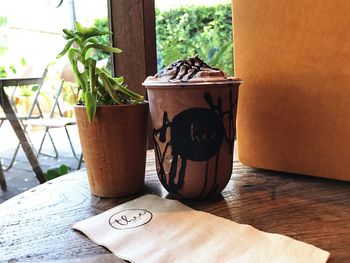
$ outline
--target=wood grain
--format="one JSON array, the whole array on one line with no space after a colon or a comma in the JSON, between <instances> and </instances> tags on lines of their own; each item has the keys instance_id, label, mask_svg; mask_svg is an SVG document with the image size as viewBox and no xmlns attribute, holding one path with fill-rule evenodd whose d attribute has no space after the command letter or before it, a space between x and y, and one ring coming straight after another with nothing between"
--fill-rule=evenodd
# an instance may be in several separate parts
<instances>
[{"instance_id":1,"label":"wood grain","mask_svg":"<svg viewBox=\"0 0 350 263\"><path fill-rule=\"evenodd\" d=\"M126 196L140 191L143 187L144 183L146 152L146 145L147 135L145 131L147 127L148 107L148 103L142 103L130 105L98 105L94 119L91 123L88 120L85 106L75 106L74 108L84 160L89 180L91 191L94 195L102 197L117 197Z\"/></svg>"},{"instance_id":2,"label":"wood grain","mask_svg":"<svg viewBox=\"0 0 350 263\"><path fill-rule=\"evenodd\" d=\"M130 89L135 91L143 95L147 96L145 88L141 85L147 76L154 75L157 71L156 39L155 16L155 7L154 0L108 0L109 24L110 29L113 33L112 40L113 45L123 50L122 54L113 54L113 63L114 73L118 76L124 76L126 83ZM153 148L152 132L149 132L148 136L147 149ZM150 120L148 130L152 131L152 125Z\"/></svg>"},{"instance_id":3,"label":"wood grain","mask_svg":"<svg viewBox=\"0 0 350 263\"><path fill-rule=\"evenodd\" d=\"M111 30L113 33L112 41L113 45L123 50L122 54L113 55L114 70L117 76L123 75L129 88L145 95L145 90L141 85L148 75L154 75L157 69L156 52L155 22L154 7L154 0L109 0L109 17Z\"/></svg>"},{"instance_id":4,"label":"wood grain","mask_svg":"<svg viewBox=\"0 0 350 263\"><path fill-rule=\"evenodd\" d=\"M259 229L264 231L284 234L299 240L310 243L331 252L331 258L328 262L349 262L350 254L350 184L332 180L259 170L249 168L235 161L231 180L219 198L206 201L185 201L184 203L195 209L208 212L243 224L250 224ZM73 262L80 260L88 262L124 262L115 257L111 257L109 251L95 244L82 234L69 228L73 223L100 213L115 206L145 193L151 193L167 198L171 198L160 184L156 175L153 151L149 151L147 155L146 174L146 184L143 192L131 197L119 199L109 199L99 198L91 195L89 190L85 171L76 172L48 182L11 199L0 205L0 261L29 261L33 262L48 261Z\"/></svg>"}]
</instances>

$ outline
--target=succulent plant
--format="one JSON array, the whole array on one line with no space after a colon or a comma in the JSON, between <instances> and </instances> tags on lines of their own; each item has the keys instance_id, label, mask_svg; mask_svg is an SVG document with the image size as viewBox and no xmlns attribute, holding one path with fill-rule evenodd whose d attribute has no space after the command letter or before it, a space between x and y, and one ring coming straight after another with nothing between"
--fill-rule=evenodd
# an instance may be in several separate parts
<instances>
[{"instance_id":1,"label":"succulent plant","mask_svg":"<svg viewBox=\"0 0 350 263\"><path fill-rule=\"evenodd\" d=\"M91 56L91 50L101 50L113 53L120 53L123 51L118 48L99 43L98 36L113 34L109 31L103 31L95 27L84 27L79 23L75 21L75 30L67 29L63 29L64 37L67 41L62 51L58 54L57 59L63 56L67 53L75 77L78 85L79 100L80 104L85 105L89 122L93 120L98 105L136 104L144 102L144 97L130 90L124 82L124 77L112 77L104 67L97 67L97 61Z\"/></svg>"}]
</instances>

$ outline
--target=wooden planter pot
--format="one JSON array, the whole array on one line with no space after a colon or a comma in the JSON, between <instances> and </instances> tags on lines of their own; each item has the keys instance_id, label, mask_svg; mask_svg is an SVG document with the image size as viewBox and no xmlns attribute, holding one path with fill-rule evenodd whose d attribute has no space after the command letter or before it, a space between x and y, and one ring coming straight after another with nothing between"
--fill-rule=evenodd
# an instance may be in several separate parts
<instances>
[{"instance_id":1,"label":"wooden planter pot","mask_svg":"<svg viewBox=\"0 0 350 263\"><path fill-rule=\"evenodd\" d=\"M75 112L81 144L88 176L90 188L93 195L104 197L119 197L133 194L142 190L144 183L146 152L148 108L148 103L134 105L100 106L97 109L96 114L92 123L88 122L85 106L75 106Z\"/></svg>"}]
</instances>

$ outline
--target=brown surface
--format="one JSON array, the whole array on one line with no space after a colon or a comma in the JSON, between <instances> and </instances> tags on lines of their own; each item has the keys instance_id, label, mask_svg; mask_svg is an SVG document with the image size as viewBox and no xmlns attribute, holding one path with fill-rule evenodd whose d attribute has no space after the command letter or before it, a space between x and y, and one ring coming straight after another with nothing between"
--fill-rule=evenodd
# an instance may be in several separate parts
<instances>
[{"instance_id":1,"label":"brown surface","mask_svg":"<svg viewBox=\"0 0 350 263\"><path fill-rule=\"evenodd\" d=\"M310 243L331 252L331 258L329 262L348 262L350 257L350 184L338 181L251 169L238 162L234 162L233 175L228 185L224 190L221 198L210 201L185 202L190 207L232 220L239 223L250 224L263 231L279 233ZM101 258L101 262L124 262L115 258L109 257L109 251L95 244L82 234L69 228L73 223L100 213L137 196L120 199L105 199L92 196L89 190L85 171L80 171L59 178L39 186L7 201L0 205L0 250L1 260L26 261L32 262L61 260L62 262L84 260L89 259L97 261ZM151 193L167 198L167 192L161 187L156 175L153 151L148 153L148 158L146 170L146 183L143 193Z\"/></svg>"},{"instance_id":2,"label":"brown surface","mask_svg":"<svg viewBox=\"0 0 350 263\"><path fill-rule=\"evenodd\" d=\"M233 4L235 37L235 74L244 80L240 93L238 113L238 129L239 153L241 161L250 166L346 180L350 181L350 143L349 139L350 129L350 96L349 92L350 78L350 50L349 46L350 2L337 0L332 1L322 0L316 1L295 0L291 1L259 0L234 0Z\"/></svg>"},{"instance_id":3,"label":"brown surface","mask_svg":"<svg viewBox=\"0 0 350 263\"><path fill-rule=\"evenodd\" d=\"M139 191L143 188L144 179L146 148L148 111L148 103L142 103L144 104L130 105L99 106L92 122L88 123L86 108L82 106L78 106L74 107L78 127L79 135L85 163L89 177L89 182L93 193L98 196L107 197L115 197L129 195Z\"/></svg>"}]
</instances>

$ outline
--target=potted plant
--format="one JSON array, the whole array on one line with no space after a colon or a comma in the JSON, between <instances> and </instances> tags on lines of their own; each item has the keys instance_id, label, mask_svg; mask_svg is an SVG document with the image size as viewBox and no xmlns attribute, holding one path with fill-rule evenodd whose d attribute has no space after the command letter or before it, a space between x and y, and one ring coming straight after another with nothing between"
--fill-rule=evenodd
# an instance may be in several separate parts
<instances>
[{"instance_id":1,"label":"potted plant","mask_svg":"<svg viewBox=\"0 0 350 263\"><path fill-rule=\"evenodd\" d=\"M117 53L121 53L120 49L106 45L100 43L97 37L112 33L108 31L102 31L94 27L87 28L76 22L74 30L64 29L64 38L68 41L58 57L61 57L67 53L78 86L79 102L74 108L81 144L88 176L91 192L95 195L103 197L116 197L128 195L138 192L143 188L144 182L146 151L147 125L148 103L144 101L144 97L128 89L124 82L124 77L112 77L105 68L97 66L97 62L92 55L92 49Z\"/></svg>"}]
</instances>

